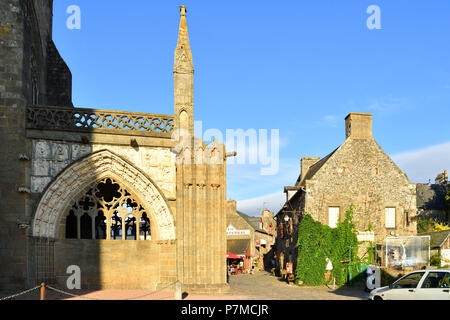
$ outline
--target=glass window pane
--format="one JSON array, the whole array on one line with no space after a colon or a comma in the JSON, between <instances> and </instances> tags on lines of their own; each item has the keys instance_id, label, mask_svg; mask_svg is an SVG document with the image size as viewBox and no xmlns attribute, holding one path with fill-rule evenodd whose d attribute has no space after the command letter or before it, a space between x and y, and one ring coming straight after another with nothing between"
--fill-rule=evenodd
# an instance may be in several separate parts
<instances>
[{"instance_id":1,"label":"glass window pane","mask_svg":"<svg viewBox=\"0 0 450 320\"><path fill-rule=\"evenodd\" d=\"M430 272L424 281L421 288L428 289L444 288L448 288L449 277L448 274L450 273L442 272Z\"/></svg>"},{"instance_id":2,"label":"glass window pane","mask_svg":"<svg viewBox=\"0 0 450 320\"><path fill-rule=\"evenodd\" d=\"M414 273L403 278L394 283L393 289L400 289L413 288L411 289L417 288L417 286L423 276L424 272L420 272L418 273Z\"/></svg>"}]
</instances>

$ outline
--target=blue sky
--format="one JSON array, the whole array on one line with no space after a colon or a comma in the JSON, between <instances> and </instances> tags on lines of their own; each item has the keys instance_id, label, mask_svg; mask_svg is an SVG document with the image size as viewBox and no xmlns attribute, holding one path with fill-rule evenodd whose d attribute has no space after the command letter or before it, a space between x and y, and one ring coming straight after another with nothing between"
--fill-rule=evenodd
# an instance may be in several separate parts
<instances>
[{"instance_id":1,"label":"blue sky","mask_svg":"<svg viewBox=\"0 0 450 320\"><path fill-rule=\"evenodd\" d=\"M84 107L169 114L173 114L173 56L176 44L179 19L178 5L183 4L188 7L187 19L195 70L195 119L202 122L203 129L216 128L224 132L228 129L280 129L280 168L278 174L271 176L260 176L261 165L228 165L227 196L238 201L238 208L255 215L263 206L276 211L281 203L283 185L293 185L299 173L301 156L324 157L345 140L344 119L349 112L368 112L374 114L373 130L375 139L408 175L413 182L427 182L445 169L450 169L450 132L448 124L448 112L450 105L450 4L449 0L419 1L346 0L260 1L155 1L57 0L54 4L54 40L73 75L73 101L76 107ZM66 29L67 9L72 4L81 8L81 30ZM370 5L379 5L381 12L381 30L369 30L365 24L369 16L366 11Z\"/></svg>"}]
</instances>

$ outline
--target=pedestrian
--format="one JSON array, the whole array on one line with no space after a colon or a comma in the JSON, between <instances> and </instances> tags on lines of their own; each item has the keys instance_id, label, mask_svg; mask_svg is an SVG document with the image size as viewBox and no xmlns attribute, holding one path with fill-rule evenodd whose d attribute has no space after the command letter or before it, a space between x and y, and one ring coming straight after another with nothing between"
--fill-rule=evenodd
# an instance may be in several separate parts
<instances>
[{"instance_id":1,"label":"pedestrian","mask_svg":"<svg viewBox=\"0 0 450 320\"><path fill-rule=\"evenodd\" d=\"M375 278L373 269L369 266L366 271L366 278L365 291L367 292L371 292L374 288L375 290Z\"/></svg>"}]
</instances>

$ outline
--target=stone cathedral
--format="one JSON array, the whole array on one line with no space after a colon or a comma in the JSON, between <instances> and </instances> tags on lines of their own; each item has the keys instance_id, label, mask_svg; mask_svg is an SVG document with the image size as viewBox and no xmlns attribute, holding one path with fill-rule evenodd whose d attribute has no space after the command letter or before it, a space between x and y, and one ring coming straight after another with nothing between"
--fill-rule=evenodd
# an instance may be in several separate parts
<instances>
[{"instance_id":1,"label":"stone cathedral","mask_svg":"<svg viewBox=\"0 0 450 320\"><path fill-rule=\"evenodd\" d=\"M215 141L209 145L193 135L194 108L193 89L194 71L186 20L186 7L180 7L180 23L174 61L174 114L169 115L75 108L72 103L71 72L59 54L52 39L52 18L53 0L1 0L0 5L0 129L2 139L0 157L0 289L25 289L45 281L65 290L69 266L80 266L82 289L159 289L179 280L188 292L223 292L227 290L226 275L226 158L225 146Z\"/></svg>"}]
</instances>

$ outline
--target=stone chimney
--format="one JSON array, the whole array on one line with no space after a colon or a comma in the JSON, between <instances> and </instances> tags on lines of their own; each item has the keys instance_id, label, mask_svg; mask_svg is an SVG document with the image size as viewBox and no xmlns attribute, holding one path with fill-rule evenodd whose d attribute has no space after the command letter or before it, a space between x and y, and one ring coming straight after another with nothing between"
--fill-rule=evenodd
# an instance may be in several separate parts
<instances>
[{"instance_id":1,"label":"stone chimney","mask_svg":"<svg viewBox=\"0 0 450 320\"><path fill-rule=\"evenodd\" d=\"M301 172L300 181L302 181L306 175L310 167L317 163L321 159L318 157L305 157L301 158Z\"/></svg>"},{"instance_id":2,"label":"stone chimney","mask_svg":"<svg viewBox=\"0 0 450 320\"><path fill-rule=\"evenodd\" d=\"M227 201L227 209L228 213L232 214L237 212L237 201L233 200L231 200L231 199Z\"/></svg>"},{"instance_id":3,"label":"stone chimney","mask_svg":"<svg viewBox=\"0 0 450 320\"><path fill-rule=\"evenodd\" d=\"M350 138L357 139L372 139L372 114L362 113L351 113L345 118L346 124L346 139Z\"/></svg>"}]
</instances>

